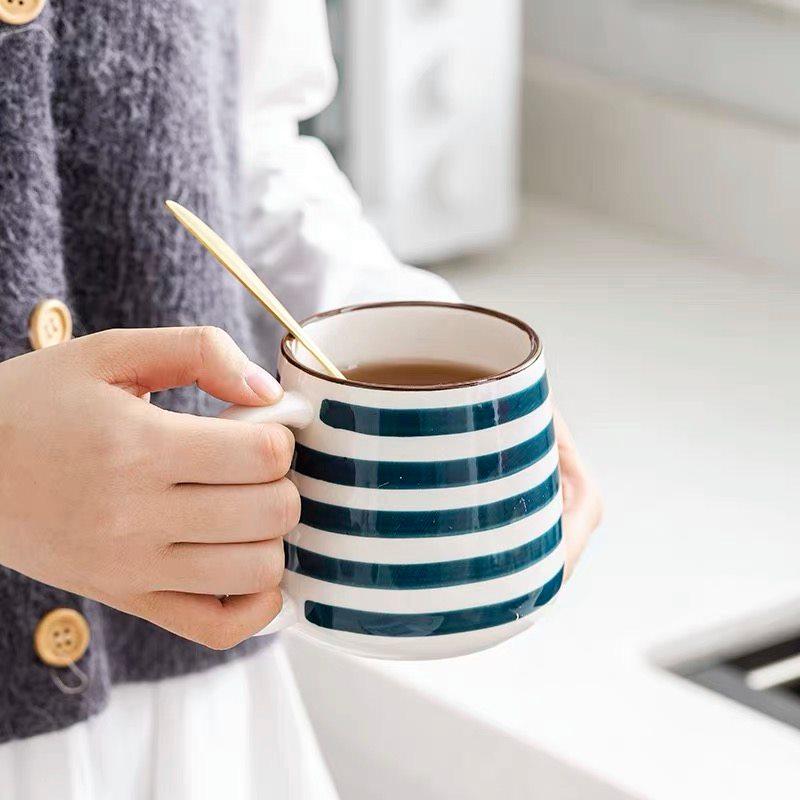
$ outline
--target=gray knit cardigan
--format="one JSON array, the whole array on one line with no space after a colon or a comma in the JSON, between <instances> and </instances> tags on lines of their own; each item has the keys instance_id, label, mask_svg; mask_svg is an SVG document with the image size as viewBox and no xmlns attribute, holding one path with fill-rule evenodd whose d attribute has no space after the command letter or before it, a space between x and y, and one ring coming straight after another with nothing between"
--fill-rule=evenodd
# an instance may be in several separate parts
<instances>
[{"instance_id":1,"label":"gray knit cardigan","mask_svg":"<svg viewBox=\"0 0 800 800\"><path fill-rule=\"evenodd\" d=\"M213 324L226 328L247 351L249 346L243 294L164 210L163 200L176 198L235 241L236 159L236 0L50 0L41 16L24 27L0 24L0 361L28 352L27 325L32 308L43 298L61 298L72 311L76 336L115 327ZM257 639L226 653L217 653L174 636L143 621L39 583L0 566L0 742L64 728L103 709L113 683L156 679L209 668L262 645ZM78 666L90 679L83 693L64 694L34 653L32 635L39 618L56 607L76 608L89 620L91 645ZM203 413L205 400L193 389L163 394L159 402L173 409Z\"/></svg>"}]
</instances>

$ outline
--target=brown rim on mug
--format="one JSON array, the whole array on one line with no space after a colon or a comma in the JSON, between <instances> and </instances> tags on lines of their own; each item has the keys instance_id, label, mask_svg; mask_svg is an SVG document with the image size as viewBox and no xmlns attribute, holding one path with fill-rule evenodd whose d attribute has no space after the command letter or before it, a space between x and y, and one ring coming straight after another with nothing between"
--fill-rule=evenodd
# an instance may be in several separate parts
<instances>
[{"instance_id":1,"label":"brown rim on mug","mask_svg":"<svg viewBox=\"0 0 800 800\"><path fill-rule=\"evenodd\" d=\"M310 375L337 384L386 391L433 391L481 385L495 381L518 373L537 360L542 351L540 339L534 330L526 323L513 316L495 310L468 304L442 302L438 301L390 301L352 305L318 313L304 319L300 322L301 326L328 318L360 310L397 307L435 307L456 309L478 313L494 317L512 324L527 334L531 344L531 350L522 362L498 374L470 381L445 384L419 385L379 384L340 379L313 369L301 363L290 350L289 343L296 340L289 332L282 338L280 350L283 355L293 366Z\"/></svg>"}]
</instances>

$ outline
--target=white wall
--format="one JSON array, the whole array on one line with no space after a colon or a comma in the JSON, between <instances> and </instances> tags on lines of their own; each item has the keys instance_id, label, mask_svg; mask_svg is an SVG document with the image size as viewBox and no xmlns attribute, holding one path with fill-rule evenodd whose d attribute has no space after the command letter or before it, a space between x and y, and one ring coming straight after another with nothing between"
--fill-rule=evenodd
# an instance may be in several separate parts
<instances>
[{"instance_id":1,"label":"white wall","mask_svg":"<svg viewBox=\"0 0 800 800\"><path fill-rule=\"evenodd\" d=\"M781 11L763 0L527 0L526 41L527 53L553 57L654 89L710 100L785 124L800 125L800 5L792 0L768 0L796 5L799 12Z\"/></svg>"},{"instance_id":2,"label":"white wall","mask_svg":"<svg viewBox=\"0 0 800 800\"><path fill-rule=\"evenodd\" d=\"M800 5L794 0L527 0L523 154L526 190L590 208L671 235L705 244L718 253L800 270L800 65L800 14L764 5L770 2Z\"/></svg>"}]
</instances>

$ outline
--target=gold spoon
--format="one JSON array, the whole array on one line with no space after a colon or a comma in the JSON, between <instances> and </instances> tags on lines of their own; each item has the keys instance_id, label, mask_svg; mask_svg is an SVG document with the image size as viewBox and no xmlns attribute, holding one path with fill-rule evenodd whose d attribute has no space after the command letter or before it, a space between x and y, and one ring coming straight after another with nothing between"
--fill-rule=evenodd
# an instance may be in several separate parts
<instances>
[{"instance_id":1,"label":"gold spoon","mask_svg":"<svg viewBox=\"0 0 800 800\"><path fill-rule=\"evenodd\" d=\"M346 378L335 365L320 349L257 275L225 241L198 217L174 201L167 200L165 205L176 218L218 261L231 274L271 313L278 322L282 325L316 358L328 373L334 377L344 380Z\"/></svg>"}]
</instances>

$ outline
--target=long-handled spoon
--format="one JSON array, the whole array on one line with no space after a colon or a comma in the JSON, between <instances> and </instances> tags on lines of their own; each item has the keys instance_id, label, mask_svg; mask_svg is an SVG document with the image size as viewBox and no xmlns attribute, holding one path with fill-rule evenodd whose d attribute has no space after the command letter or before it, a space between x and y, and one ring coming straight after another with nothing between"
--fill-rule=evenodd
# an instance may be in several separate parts
<instances>
[{"instance_id":1,"label":"long-handled spoon","mask_svg":"<svg viewBox=\"0 0 800 800\"><path fill-rule=\"evenodd\" d=\"M341 379L346 378L335 365L320 349L257 275L232 248L206 224L195 215L174 201L168 200L165 204L178 221L208 250L224 268L236 278L274 317L283 326L313 355L331 376Z\"/></svg>"}]
</instances>

